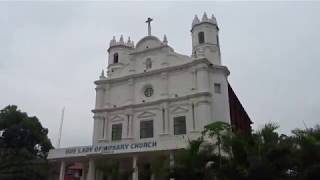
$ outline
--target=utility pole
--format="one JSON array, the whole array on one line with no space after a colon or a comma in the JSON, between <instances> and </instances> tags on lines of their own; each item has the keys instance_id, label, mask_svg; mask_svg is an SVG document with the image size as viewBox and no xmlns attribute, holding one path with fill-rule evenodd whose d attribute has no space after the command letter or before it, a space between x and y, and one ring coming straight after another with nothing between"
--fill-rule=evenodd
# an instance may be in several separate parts
<instances>
[{"instance_id":1,"label":"utility pole","mask_svg":"<svg viewBox=\"0 0 320 180\"><path fill-rule=\"evenodd\" d=\"M62 133L62 129L63 125L64 115L65 107L63 107L62 111L60 124L59 133L58 137L57 148L60 148L60 145Z\"/></svg>"}]
</instances>

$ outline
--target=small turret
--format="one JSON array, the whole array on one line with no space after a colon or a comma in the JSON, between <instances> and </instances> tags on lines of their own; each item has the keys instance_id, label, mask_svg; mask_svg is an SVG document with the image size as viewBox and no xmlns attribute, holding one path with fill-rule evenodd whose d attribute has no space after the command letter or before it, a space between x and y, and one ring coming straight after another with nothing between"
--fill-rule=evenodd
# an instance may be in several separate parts
<instances>
[{"instance_id":1,"label":"small turret","mask_svg":"<svg viewBox=\"0 0 320 180\"><path fill-rule=\"evenodd\" d=\"M108 52L110 49L111 48L117 46L122 46L130 48L134 48L134 44L133 41L130 40L130 37L128 37L128 41L126 42L124 42L123 34L122 36L121 34L119 41L116 41L116 39L114 35L113 38L110 42Z\"/></svg>"},{"instance_id":2,"label":"small turret","mask_svg":"<svg viewBox=\"0 0 320 180\"><path fill-rule=\"evenodd\" d=\"M220 51L218 33L219 30L216 19L213 14L210 19L204 11L201 21L199 19L196 14L195 16L192 23L191 34L192 32L192 57L195 58L206 58L214 64L221 64L220 55Z\"/></svg>"},{"instance_id":3,"label":"small turret","mask_svg":"<svg viewBox=\"0 0 320 180\"><path fill-rule=\"evenodd\" d=\"M116 65L120 66L123 64L129 63L128 62L128 55L134 48L134 42L132 41L131 40L129 36L127 41L124 41L124 38L122 34L119 39L119 41L117 41L115 35L113 38L110 42L110 45L108 49L109 56L108 57L108 67L110 67L110 65ZM114 66L112 69L108 69L108 70L115 71L115 70Z\"/></svg>"}]
</instances>

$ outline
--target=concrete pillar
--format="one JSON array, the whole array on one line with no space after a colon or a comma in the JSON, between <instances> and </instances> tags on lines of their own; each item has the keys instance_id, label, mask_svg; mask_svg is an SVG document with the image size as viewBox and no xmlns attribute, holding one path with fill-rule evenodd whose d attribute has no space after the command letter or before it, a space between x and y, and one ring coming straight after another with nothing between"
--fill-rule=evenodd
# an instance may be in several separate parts
<instances>
[{"instance_id":1,"label":"concrete pillar","mask_svg":"<svg viewBox=\"0 0 320 180\"><path fill-rule=\"evenodd\" d=\"M135 155L133 157L133 167L132 180L138 180L138 172L139 174L138 169L138 157L139 156Z\"/></svg>"},{"instance_id":2,"label":"concrete pillar","mask_svg":"<svg viewBox=\"0 0 320 180\"><path fill-rule=\"evenodd\" d=\"M166 102L162 104L162 113L161 111L162 115L162 133L165 134L169 134L170 132L170 122L168 121L170 121L169 117L170 119L169 114L169 106L167 102Z\"/></svg>"},{"instance_id":3,"label":"concrete pillar","mask_svg":"<svg viewBox=\"0 0 320 180\"><path fill-rule=\"evenodd\" d=\"M95 164L94 159L89 159L89 165L88 169L87 180L95 180Z\"/></svg>"},{"instance_id":4,"label":"concrete pillar","mask_svg":"<svg viewBox=\"0 0 320 180\"><path fill-rule=\"evenodd\" d=\"M128 128L127 126L128 133L127 131L127 137L128 139L133 138L133 132L134 128L133 125L133 121L134 115L132 110L129 110L128 114L127 115L128 120L127 124Z\"/></svg>"},{"instance_id":5,"label":"concrete pillar","mask_svg":"<svg viewBox=\"0 0 320 180\"><path fill-rule=\"evenodd\" d=\"M60 169L59 180L64 180L65 172L66 164L64 160L62 160L60 165Z\"/></svg>"}]
</instances>

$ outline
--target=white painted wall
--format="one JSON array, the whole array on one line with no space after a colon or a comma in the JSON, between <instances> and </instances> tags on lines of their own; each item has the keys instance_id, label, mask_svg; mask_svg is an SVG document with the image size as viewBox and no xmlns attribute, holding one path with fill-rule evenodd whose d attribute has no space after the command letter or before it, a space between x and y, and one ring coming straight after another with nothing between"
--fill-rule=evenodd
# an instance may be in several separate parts
<instances>
[{"instance_id":1,"label":"white painted wall","mask_svg":"<svg viewBox=\"0 0 320 180\"><path fill-rule=\"evenodd\" d=\"M230 121L229 112L227 86L227 78L228 72L226 68L222 66L209 66L210 62L205 59L201 59L178 66L179 68L174 69L176 66L164 68L160 71L151 71L146 74L130 75L117 79L106 79L99 82L99 87L109 87L109 91L110 95L109 102L104 101L107 91L100 95L103 101L100 107L96 107L97 112L94 116L106 118L105 127L102 127L102 118L95 118L95 135L94 144L101 143L110 142L111 138L111 128L113 123L123 123L122 137L124 142L140 140L140 120L153 120L154 124L154 139L162 140L160 139L167 136L174 136L173 127L173 117L182 115L186 116L186 120L188 136L192 136L195 132L198 136L200 132L206 124L216 121ZM153 86L154 92L153 97L145 97L143 90L147 86ZM221 94L214 93L214 83L221 83ZM163 118L162 111L163 107L166 113ZM194 104L194 116L192 113L192 104ZM128 114L134 118L128 120ZM107 133L105 137L100 136ZM164 131L167 135L163 136ZM162 128L165 123L165 129ZM104 134L101 130L105 130ZM195 128L192 127L195 123Z\"/></svg>"},{"instance_id":2,"label":"white painted wall","mask_svg":"<svg viewBox=\"0 0 320 180\"><path fill-rule=\"evenodd\" d=\"M93 120L94 118L93 143L94 147L107 144L132 143L138 142L155 141L158 143L157 147L145 150L138 149L126 151L122 150L114 152L119 154L123 153L134 152L177 149L184 147L188 144L188 140L198 138L206 124L216 121L221 121L230 122L229 106L228 101L228 85L227 78L229 71L225 66L221 66L221 62L217 42L217 36L218 30L214 24L215 20L214 18L210 19L202 18L206 21L196 21L192 29L192 41L193 51L197 51L197 56L191 57L177 53L168 45L166 41L161 42L157 37L151 36L147 36L138 41L136 48L131 41L124 42L122 37L118 43L114 38L110 43L107 72L107 77L102 76L95 82L96 86L96 102ZM140 139L140 122L144 120L153 120L154 137L149 139ZM186 135L174 135L174 124L173 119L178 116L186 116L186 127L187 131ZM66 154L66 149L56 149L50 151L48 158L51 159L67 157L79 157L88 155L88 153L72 154ZM111 133L112 125L122 123L122 139L119 141L111 141ZM147 86L151 86L154 90L154 94L150 97L145 97L143 90ZM198 40L198 32L205 31L205 44L201 45L197 44ZM214 83L221 83L221 93L214 93ZM150 58L152 62L152 68L147 70L145 64L147 58ZM119 63L113 64L113 54L117 52L119 55ZM209 20L212 24L208 24Z\"/></svg>"},{"instance_id":3,"label":"white painted wall","mask_svg":"<svg viewBox=\"0 0 320 180\"><path fill-rule=\"evenodd\" d=\"M109 49L110 55L119 51L119 64L112 64L112 60L113 56L109 56L108 77L103 78L96 82L97 86L97 94L94 123L94 144L105 143L111 141L111 128L113 123L122 123L123 128L122 133L123 142L132 142L140 140L140 121L145 120L153 120L154 124L154 139L162 141L163 139L174 138L179 138L174 135L173 118L177 116L186 116L187 136L198 136L206 124L216 121L221 121L230 122L230 114L228 100L228 86L227 77L229 74L228 68L221 66L218 43L217 39L218 31L217 25L208 20L204 20L192 26L192 42L193 50L197 52L197 56L190 57L176 53L166 42L161 42L157 37L151 36L146 36L140 40L135 48L113 47ZM152 97L146 97L144 94L144 88L149 85L154 89L154 93ZM205 44L198 44L198 32L205 32ZM221 83L221 93L214 93L214 83ZM152 68L147 70L145 62L149 57L152 62ZM101 127L104 123L105 127ZM163 115L163 108L165 112Z\"/></svg>"}]
</instances>

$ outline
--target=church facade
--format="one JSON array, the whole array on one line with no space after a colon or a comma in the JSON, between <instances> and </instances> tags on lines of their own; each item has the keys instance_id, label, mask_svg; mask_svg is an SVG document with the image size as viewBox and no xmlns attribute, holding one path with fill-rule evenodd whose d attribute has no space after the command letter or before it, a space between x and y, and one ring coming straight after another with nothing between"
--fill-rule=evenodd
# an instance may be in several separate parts
<instances>
[{"instance_id":1,"label":"church facade","mask_svg":"<svg viewBox=\"0 0 320 180\"><path fill-rule=\"evenodd\" d=\"M191 56L179 54L170 46L166 36L162 40L151 34L151 18L147 19L149 33L135 44L129 39L125 41L122 35L117 41L115 37L110 41L108 52L108 63L107 68L103 70L98 80L94 82L96 86L96 100L95 107L92 111L94 124L92 145L81 147L70 147L51 150L48 156L52 173L51 179L68 179L68 171L77 164L80 172L76 178L83 180L102 180L105 175L97 166L102 161L106 162L116 160L120 162L121 169L132 169L129 179L139 180L139 169L145 165L162 157L168 157L170 165L174 166L174 151L187 147L188 141L199 137L205 125L218 121L223 121L231 124L234 129L248 134L251 130L251 122L248 116L227 80L230 72L226 66L222 65L220 51L218 34L219 30L215 17L208 17L205 13L200 20L196 15L191 26L192 49ZM154 178L151 174L150 179Z\"/></svg>"}]
</instances>

